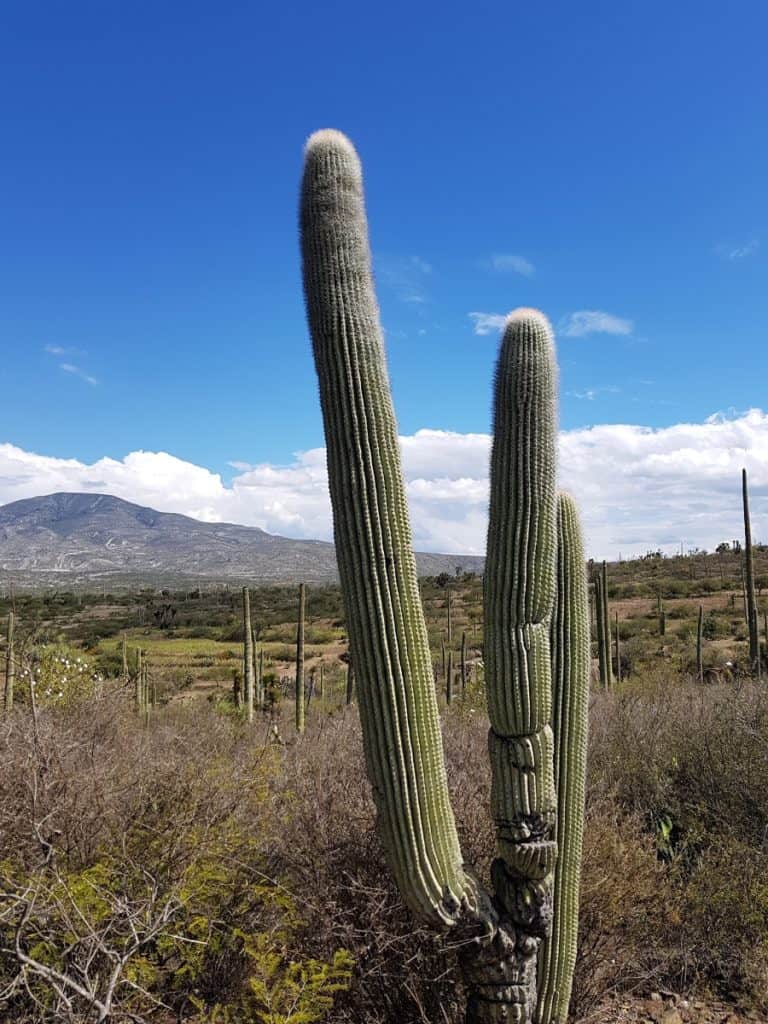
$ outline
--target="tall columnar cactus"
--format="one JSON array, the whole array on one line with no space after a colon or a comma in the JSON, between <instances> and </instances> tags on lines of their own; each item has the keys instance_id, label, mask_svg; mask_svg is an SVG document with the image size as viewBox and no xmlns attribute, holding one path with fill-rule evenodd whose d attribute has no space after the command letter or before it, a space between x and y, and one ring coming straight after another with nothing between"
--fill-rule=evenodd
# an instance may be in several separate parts
<instances>
[{"instance_id":1,"label":"tall columnar cactus","mask_svg":"<svg viewBox=\"0 0 768 1024\"><path fill-rule=\"evenodd\" d=\"M703 683L704 678L703 659L703 624L704 610L702 605L699 606L697 625L697 640L696 653L697 675L699 683Z\"/></svg>"},{"instance_id":2,"label":"tall columnar cactus","mask_svg":"<svg viewBox=\"0 0 768 1024\"><path fill-rule=\"evenodd\" d=\"M657 612L659 636L664 638L666 629L666 615L662 599L661 592L657 593Z\"/></svg>"},{"instance_id":3,"label":"tall columnar cactus","mask_svg":"<svg viewBox=\"0 0 768 1024\"><path fill-rule=\"evenodd\" d=\"M299 595L296 652L295 693L295 719L296 729L299 734L304 733L305 723L304 682L304 653L305 631L305 583L300 583L299 588Z\"/></svg>"},{"instance_id":4,"label":"tall columnar cactus","mask_svg":"<svg viewBox=\"0 0 768 1024\"><path fill-rule=\"evenodd\" d=\"M123 682L127 682L129 677L128 659L127 650L127 639L125 635L122 636L121 651L121 677Z\"/></svg>"},{"instance_id":5,"label":"tall columnar cactus","mask_svg":"<svg viewBox=\"0 0 768 1024\"><path fill-rule=\"evenodd\" d=\"M616 658L616 681L620 684L622 680L621 653L621 644L619 618L618 610L615 613L614 629Z\"/></svg>"},{"instance_id":6,"label":"tall columnar cactus","mask_svg":"<svg viewBox=\"0 0 768 1024\"><path fill-rule=\"evenodd\" d=\"M141 647L136 650L136 672L134 681L135 691L135 701L136 709L140 714L143 710L143 653Z\"/></svg>"},{"instance_id":7,"label":"tall columnar cactus","mask_svg":"<svg viewBox=\"0 0 768 1024\"><path fill-rule=\"evenodd\" d=\"M243 662L244 696L244 706L246 719L249 723L253 721L254 715L254 672L253 639L250 610L250 596L248 587L242 587L244 641Z\"/></svg>"},{"instance_id":8,"label":"tall columnar cactus","mask_svg":"<svg viewBox=\"0 0 768 1024\"><path fill-rule=\"evenodd\" d=\"M462 697L464 697L466 693L467 681L467 645L466 634L465 630L462 634L460 654L461 688Z\"/></svg>"},{"instance_id":9,"label":"tall columnar cactus","mask_svg":"<svg viewBox=\"0 0 768 1024\"><path fill-rule=\"evenodd\" d=\"M13 610L8 612L5 678L4 701L4 708L6 712L12 711L14 702L15 668L15 616Z\"/></svg>"},{"instance_id":10,"label":"tall columnar cactus","mask_svg":"<svg viewBox=\"0 0 768 1024\"><path fill-rule=\"evenodd\" d=\"M612 662L611 651L611 637L610 618L608 598L607 565L605 559L602 563L601 576L601 589L602 605L603 627L602 631L605 648L605 662L607 670L606 685L610 687L613 682Z\"/></svg>"},{"instance_id":11,"label":"tall columnar cactus","mask_svg":"<svg viewBox=\"0 0 768 1024\"><path fill-rule=\"evenodd\" d=\"M542 314L524 309L508 318L497 375L486 586L485 671L491 727L489 740L493 777L491 799L500 852L492 867L495 894L489 895L465 869L448 796L428 638L420 602L397 435L371 273L360 164L348 139L328 130L314 135L307 144L301 205L304 286L324 420L336 548L357 683L365 753L388 861L406 903L422 920L454 929L469 992L469 1024L531 1023L536 1013L538 951L550 923L552 878L556 855L555 739L550 723L552 704L550 641L556 592L555 368L552 332ZM568 679L576 672L583 688L588 684L588 660L575 657L569 642L562 654ZM573 739L567 739L563 771L576 771L582 752ZM587 622L584 579L575 590L573 621Z\"/></svg>"},{"instance_id":12,"label":"tall columnar cactus","mask_svg":"<svg viewBox=\"0 0 768 1024\"><path fill-rule=\"evenodd\" d=\"M610 640L606 644L606 636L607 624L605 616L605 604L603 598L603 577L598 569L593 578L593 586L598 660L600 683L603 688L608 688L610 684L610 660L608 654Z\"/></svg>"},{"instance_id":13,"label":"tall columnar cactus","mask_svg":"<svg viewBox=\"0 0 768 1024\"><path fill-rule=\"evenodd\" d=\"M352 664L350 662L347 666L345 696L345 702L347 706L352 704L354 697L354 673Z\"/></svg>"},{"instance_id":14,"label":"tall columnar cactus","mask_svg":"<svg viewBox=\"0 0 768 1024\"><path fill-rule=\"evenodd\" d=\"M753 670L760 678L760 652L758 615L755 590L754 567L748 490L747 471L742 469L742 493L745 537L744 556L744 564L748 630L749 636L749 652L750 662Z\"/></svg>"},{"instance_id":15,"label":"tall columnar cactus","mask_svg":"<svg viewBox=\"0 0 768 1024\"><path fill-rule=\"evenodd\" d=\"M558 518L557 593L551 633L553 665L553 731L555 738L554 773L557 802L555 837L558 849L552 896L553 918L550 935L543 942L539 960L538 1024L565 1024L577 949L578 917L585 784L590 656L588 600L583 545L577 508L571 497L561 493L558 498Z\"/></svg>"},{"instance_id":16,"label":"tall columnar cactus","mask_svg":"<svg viewBox=\"0 0 768 1024\"><path fill-rule=\"evenodd\" d=\"M453 698L453 686L454 682L453 675L453 653L450 649L447 654L446 685L446 704L451 705Z\"/></svg>"},{"instance_id":17,"label":"tall columnar cactus","mask_svg":"<svg viewBox=\"0 0 768 1024\"><path fill-rule=\"evenodd\" d=\"M449 648L451 647L452 639L452 591L450 587L447 587L446 592L447 622L447 643Z\"/></svg>"}]
</instances>

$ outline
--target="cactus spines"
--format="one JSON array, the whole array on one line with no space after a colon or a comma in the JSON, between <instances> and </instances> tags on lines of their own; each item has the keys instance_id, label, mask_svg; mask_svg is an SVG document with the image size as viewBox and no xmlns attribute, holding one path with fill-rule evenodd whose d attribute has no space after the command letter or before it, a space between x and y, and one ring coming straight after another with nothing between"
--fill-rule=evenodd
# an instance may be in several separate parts
<instances>
[{"instance_id":1,"label":"cactus spines","mask_svg":"<svg viewBox=\"0 0 768 1024\"><path fill-rule=\"evenodd\" d=\"M7 625L7 638L6 655L5 678L4 701L4 710L8 712L12 711L14 702L15 668L15 618L14 611L10 610L8 614Z\"/></svg>"},{"instance_id":2,"label":"cactus spines","mask_svg":"<svg viewBox=\"0 0 768 1024\"><path fill-rule=\"evenodd\" d=\"M250 610L250 595L248 587L242 587L244 638L243 665L244 697L245 718L249 723L253 721L254 713L254 671L253 638Z\"/></svg>"},{"instance_id":3,"label":"cactus spines","mask_svg":"<svg viewBox=\"0 0 768 1024\"><path fill-rule=\"evenodd\" d=\"M744 569L747 621L749 637L749 653L751 668L760 678L760 653L758 616L755 592L754 568L750 517L747 472L745 467L742 471L742 494L745 537L744 554Z\"/></svg>"},{"instance_id":4,"label":"cactus spines","mask_svg":"<svg viewBox=\"0 0 768 1024\"><path fill-rule=\"evenodd\" d=\"M571 496L561 493L558 498L557 595L552 623L554 770L557 799L556 839L558 850L553 886L553 917L550 935L543 941L539 961L537 1024L565 1024L577 949L578 913L585 788L590 666L589 611L582 537L577 509Z\"/></svg>"},{"instance_id":5,"label":"cactus spines","mask_svg":"<svg viewBox=\"0 0 768 1024\"><path fill-rule=\"evenodd\" d=\"M538 951L551 922L551 892L556 853L555 737L551 728L552 686L551 633L557 588L556 429L554 343L548 321L535 310L519 310L508 318L497 370L489 529L485 581L485 673L490 721L489 748L492 770L491 806L497 830L498 855L492 866L493 896L484 891L464 867L448 795L429 645L419 594L397 434L372 279L359 159L348 140L338 132L319 132L306 145L301 205L304 289L323 414L336 550L357 685L365 754L387 858L405 902L424 922L453 926L468 990L467 1024L533 1024L536 1012ZM568 728L562 771L571 772L582 753ZM563 656L567 678L580 658L570 650L570 633ZM577 614L586 623L586 604Z\"/></svg>"},{"instance_id":6,"label":"cactus spines","mask_svg":"<svg viewBox=\"0 0 768 1024\"><path fill-rule=\"evenodd\" d=\"M457 921L464 904L473 899L474 886L465 872L449 800L426 628L420 602L395 419L387 377L377 302L374 294L360 161L349 140L336 130L315 133L306 145L300 215L304 289L323 414L338 566L351 642L366 759L389 863L405 901L420 918L448 924Z\"/></svg>"},{"instance_id":7,"label":"cactus spines","mask_svg":"<svg viewBox=\"0 0 768 1024\"><path fill-rule=\"evenodd\" d=\"M299 598L297 632L296 653L295 698L295 720L297 733L303 733L305 725L304 666L304 642L305 620L305 583L300 583L299 588Z\"/></svg>"}]
</instances>

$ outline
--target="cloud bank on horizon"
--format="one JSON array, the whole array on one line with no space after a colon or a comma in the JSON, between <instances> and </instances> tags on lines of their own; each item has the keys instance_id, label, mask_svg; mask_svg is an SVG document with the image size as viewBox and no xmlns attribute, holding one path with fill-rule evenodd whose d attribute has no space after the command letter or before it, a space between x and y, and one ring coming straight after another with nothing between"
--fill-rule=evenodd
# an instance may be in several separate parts
<instances>
[{"instance_id":1,"label":"cloud bank on horizon","mask_svg":"<svg viewBox=\"0 0 768 1024\"><path fill-rule=\"evenodd\" d=\"M560 486L574 494L581 507L590 556L597 558L629 557L660 548L672 553L681 546L711 549L720 541L742 536L740 473L743 466L749 471L754 539L768 541L768 413L754 409L735 415L716 414L701 423L682 423L662 428L617 424L581 428L560 433ZM182 513L208 522L225 521L261 527L269 532L299 538L333 539L324 447L298 453L290 465L231 463L236 473L228 483L208 469L163 452L133 451L120 460L105 457L91 464L27 452L10 444L0 444L0 504L57 491L103 492L162 511ZM423 429L400 439L416 548L420 550L480 554L484 551L487 522L489 434Z\"/></svg>"}]
</instances>

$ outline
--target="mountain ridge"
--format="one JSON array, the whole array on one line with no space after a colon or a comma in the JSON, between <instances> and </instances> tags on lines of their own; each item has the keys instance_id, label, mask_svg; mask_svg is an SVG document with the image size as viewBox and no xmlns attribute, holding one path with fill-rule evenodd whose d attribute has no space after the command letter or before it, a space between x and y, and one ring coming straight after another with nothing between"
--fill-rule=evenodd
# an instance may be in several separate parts
<instances>
[{"instance_id":1,"label":"mountain ridge","mask_svg":"<svg viewBox=\"0 0 768 1024\"><path fill-rule=\"evenodd\" d=\"M172 576L217 579L247 579L254 582L328 582L338 579L334 544L325 541L292 539L271 534L259 528L230 523L206 523L179 513L166 513L107 494L84 492L55 492L0 505L0 570L26 577L70 576L80 582L118 575ZM483 558L479 556L430 553L416 553L419 575L436 575L443 572L482 571Z\"/></svg>"}]
</instances>

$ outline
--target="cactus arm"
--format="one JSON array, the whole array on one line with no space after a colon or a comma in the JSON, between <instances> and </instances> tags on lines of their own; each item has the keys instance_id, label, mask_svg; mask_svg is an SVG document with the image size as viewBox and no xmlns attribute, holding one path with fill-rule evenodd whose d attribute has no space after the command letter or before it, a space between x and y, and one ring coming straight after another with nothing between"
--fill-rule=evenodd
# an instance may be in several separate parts
<instances>
[{"instance_id":1,"label":"cactus arm","mask_svg":"<svg viewBox=\"0 0 768 1024\"><path fill-rule=\"evenodd\" d=\"M313 134L306 147L300 214L304 288L323 413L335 540L353 659L367 765L388 862L407 905L424 921L447 924L455 923L475 897L475 886L464 869L448 793L426 628L419 596L395 419L385 365L381 329L372 279L360 164L352 144L338 132L326 131Z\"/></svg>"},{"instance_id":2,"label":"cactus arm","mask_svg":"<svg viewBox=\"0 0 768 1024\"><path fill-rule=\"evenodd\" d=\"M580 866L583 833L590 668L589 608L583 545L577 507L570 496L560 493L558 500L557 595L552 627L554 769L557 798L556 838L558 851L553 884L553 916L551 932L542 944L539 960L539 980L538 1024L566 1024L577 945Z\"/></svg>"}]
</instances>

